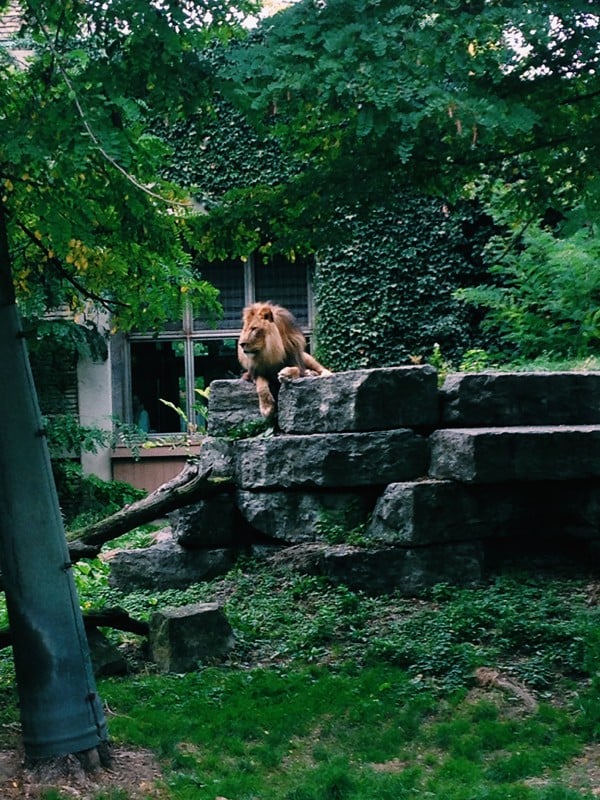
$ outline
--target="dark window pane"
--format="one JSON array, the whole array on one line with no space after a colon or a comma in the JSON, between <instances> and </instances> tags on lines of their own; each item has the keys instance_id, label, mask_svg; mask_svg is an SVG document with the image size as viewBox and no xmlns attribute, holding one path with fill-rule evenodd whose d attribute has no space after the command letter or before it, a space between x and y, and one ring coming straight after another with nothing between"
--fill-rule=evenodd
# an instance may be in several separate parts
<instances>
[{"instance_id":1,"label":"dark window pane","mask_svg":"<svg viewBox=\"0 0 600 800\"><path fill-rule=\"evenodd\" d=\"M293 263L281 256L276 256L266 263L258 254L255 259L255 295L257 301L270 301L288 308L294 315L300 324L308 325L308 262L303 259L298 259Z\"/></svg>"},{"instance_id":2,"label":"dark window pane","mask_svg":"<svg viewBox=\"0 0 600 800\"><path fill-rule=\"evenodd\" d=\"M160 401L165 400L180 408L185 408L184 342L131 342L131 363L133 422L152 433L162 433L177 432L186 427L177 412Z\"/></svg>"},{"instance_id":3,"label":"dark window pane","mask_svg":"<svg viewBox=\"0 0 600 800\"><path fill-rule=\"evenodd\" d=\"M219 300L223 308L224 316L217 323L217 330L235 330L241 328L241 311L245 304L244 275L244 264L240 261L225 261L199 265L198 269L201 277L215 286L220 291ZM213 327L207 320L199 318L194 320L194 330L207 330Z\"/></svg>"}]
</instances>

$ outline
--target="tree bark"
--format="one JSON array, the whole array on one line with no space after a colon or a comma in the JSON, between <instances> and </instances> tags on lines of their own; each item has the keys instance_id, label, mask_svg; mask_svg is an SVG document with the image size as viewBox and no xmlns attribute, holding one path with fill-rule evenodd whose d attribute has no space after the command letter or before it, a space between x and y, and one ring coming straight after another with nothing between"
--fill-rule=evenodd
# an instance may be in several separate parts
<instances>
[{"instance_id":1,"label":"tree bark","mask_svg":"<svg viewBox=\"0 0 600 800\"><path fill-rule=\"evenodd\" d=\"M70 556L73 562L85 557L95 557L105 543L143 524L153 521L167 513L202 499L210 498L231 488L231 481L224 479L215 480L210 478L211 469L199 473L197 465L190 463L172 480L162 485L146 497L127 506L110 516L85 528L70 532L67 536Z\"/></svg>"}]
</instances>

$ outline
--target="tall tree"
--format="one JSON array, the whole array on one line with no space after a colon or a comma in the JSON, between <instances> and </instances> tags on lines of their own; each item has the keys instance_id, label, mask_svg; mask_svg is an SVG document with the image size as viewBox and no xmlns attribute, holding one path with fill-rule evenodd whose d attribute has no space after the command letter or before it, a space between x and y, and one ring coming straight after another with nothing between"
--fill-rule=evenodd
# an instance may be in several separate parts
<instances>
[{"instance_id":1,"label":"tall tree","mask_svg":"<svg viewBox=\"0 0 600 800\"><path fill-rule=\"evenodd\" d=\"M253 2L221 0L125 0L52 2L48 0L25 0L20 5L23 21L18 50L0 47L0 369L3 386L0 403L0 555L11 622L26 753L34 759L94 748L105 740L106 730L95 688L68 563L68 555L16 302L25 313L41 315L48 308L65 305L84 322L90 303L109 309L114 325L156 327L178 311L185 297L210 313L217 311L216 292L191 271L189 250L194 238L192 209L182 190L157 178L168 152L151 130L157 114L174 117L203 102L209 77L197 53L212 38L225 39L233 34ZM8 4L0 0L0 15Z\"/></svg>"},{"instance_id":2,"label":"tall tree","mask_svg":"<svg viewBox=\"0 0 600 800\"><path fill-rule=\"evenodd\" d=\"M394 186L408 187L451 197L464 192L489 198L499 185L510 190L511 201L535 215L548 209L580 209L580 219L598 219L600 188L596 167L600 154L600 19L595 0L553 1L441 0L399 3L392 0L303 0L290 9L266 21L252 41L232 48L222 88L264 130L274 133L300 168L285 192L290 213L309 196L325 218L336 204L362 198L380 203Z\"/></svg>"}]
</instances>

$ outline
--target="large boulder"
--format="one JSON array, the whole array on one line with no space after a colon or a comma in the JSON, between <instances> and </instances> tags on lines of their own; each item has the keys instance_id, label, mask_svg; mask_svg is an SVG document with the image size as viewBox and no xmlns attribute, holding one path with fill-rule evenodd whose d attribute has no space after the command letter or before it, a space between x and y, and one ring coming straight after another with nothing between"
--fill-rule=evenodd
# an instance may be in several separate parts
<instances>
[{"instance_id":1,"label":"large boulder","mask_svg":"<svg viewBox=\"0 0 600 800\"><path fill-rule=\"evenodd\" d=\"M420 477L426 474L429 455L427 440L407 429L380 432L301 435L284 435L236 442L236 484L243 489L257 489L301 487L346 487L383 484Z\"/></svg>"},{"instance_id":2,"label":"large boulder","mask_svg":"<svg viewBox=\"0 0 600 800\"><path fill-rule=\"evenodd\" d=\"M235 472L233 457L233 442L223 437L206 436L202 440L198 457L198 470L199 474L203 474L207 469L211 469L211 478L231 479Z\"/></svg>"},{"instance_id":3,"label":"large boulder","mask_svg":"<svg viewBox=\"0 0 600 800\"><path fill-rule=\"evenodd\" d=\"M170 514L173 535L178 544L186 548L223 548L232 545L234 541L235 504L232 495L228 493L224 493L181 508Z\"/></svg>"},{"instance_id":4,"label":"large boulder","mask_svg":"<svg viewBox=\"0 0 600 800\"><path fill-rule=\"evenodd\" d=\"M477 486L450 481L426 480L427 481L394 483L387 486L377 502L370 522L364 534L369 545L415 546L456 541L462 541L508 534L522 514L522 493L516 488L509 492L506 486Z\"/></svg>"},{"instance_id":5,"label":"large boulder","mask_svg":"<svg viewBox=\"0 0 600 800\"><path fill-rule=\"evenodd\" d=\"M217 603L204 603L175 608L167 608L153 614L150 620L149 631L150 648L152 659L162 671L180 673L197 670L199 663L212 663L226 657L233 647L235 642L232 629L223 611Z\"/></svg>"},{"instance_id":6,"label":"large boulder","mask_svg":"<svg viewBox=\"0 0 600 800\"><path fill-rule=\"evenodd\" d=\"M435 431L430 438L431 444L431 456L430 477L466 482L487 483L510 481L568 480L600 477L600 426L543 426L531 427L444 429Z\"/></svg>"},{"instance_id":7,"label":"large boulder","mask_svg":"<svg viewBox=\"0 0 600 800\"><path fill-rule=\"evenodd\" d=\"M395 547L364 548L347 545L329 545L314 543L293 546L282 550L270 557L270 563L277 568L286 568L306 574L325 576L334 583L345 585L354 590L373 595L398 592L406 596L418 596L438 583L447 581L459 585L475 585L482 579L483 547L480 542L468 542L415 548Z\"/></svg>"},{"instance_id":8,"label":"large boulder","mask_svg":"<svg viewBox=\"0 0 600 800\"><path fill-rule=\"evenodd\" d=\"M227 434L263 420L259 410L256 387L253 383L242 379L235 380L215 380L211 382L209 396L207 433L212 436L221 436Z\"/></svg>"},{"instance_id":9,"label":"large boulder","mask_svg":"<svg viewBox=\"0 0 600 800\"><path fill-rule=\"evenodd\" d=\"M196 582L209 580L228 571L235 564L235 553L232 549L191 550L182 547L174 541L170 540L145 548L114 551L107 560L110 568L109 577L109 585L126 593L137 590L147 589L157 591L173 588L182 589Z\"/></svg>"},{"instance_id":10,"label":"large boulder","mask_svg":"<svg viewBox=\"0 0 600 800\"><path fill-rule=\"evenodd\" d=\"M371 506L370 498L357 492L341 492L251 491L239 490L236 495L239 510L248 523L259 532L274 540L291 544L322 539L327 530L334 526L342 527L347 531L365 522L368 511Z\"/></svg>"},{"instance_id":11,"label":"large boulder","mask_svg":"<svg viewBox=\"0 0 600 800\"><path fill-rule=\"evenodd\" d=\"M437 372L432 366L424 365L350 371L324 377L307 377L283 382L279 393L277 418L279 427L286 433L321 433L384 430L412 427L433 427L438 421Z\"/></svg>"},{"instance_id":12,"label":"large boulder","mask_svg":"<svg viewBox=\"0 0 600 800\"><path fill-rule=\"evenodd\" d=\"M512 373L492 372L452 374L447 377L441 389L442 406L441 410L442 426L473 427L571 425L600 424L600 372L548 372Z\"/></svg>"}]
</instances>

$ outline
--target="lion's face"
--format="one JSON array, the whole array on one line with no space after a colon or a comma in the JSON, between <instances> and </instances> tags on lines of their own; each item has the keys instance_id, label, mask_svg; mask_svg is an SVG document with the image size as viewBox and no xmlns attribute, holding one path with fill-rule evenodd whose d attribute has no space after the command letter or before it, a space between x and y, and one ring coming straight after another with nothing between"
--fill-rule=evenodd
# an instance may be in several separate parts
<instances>
[{"instance_id":1,"label":"lion's face","mask_svg":"<svg viewBox=\"0 0 600 800\"><path fill-rule=\"evenodd\" d=\"M253 372L272 371L280 366L285 358L285 351L281 336L273 317L272 307L267 304L255 304L246 309L243 320L243 328L238 341L238 352L241 365Z\"/></svg>"},{"instance_id":2,"label":"lion's face","mask_svg":"<svg viewBox=\"0 0 600 800\"><path fill-rule=\"evenodd\" d=\"M248 355L257 354L263 351L267 342L269 333L269 325L274 325L265 320L255 317L242 329L239 340L239 345L243 352Z\"/></svg>"}]
</instances>

